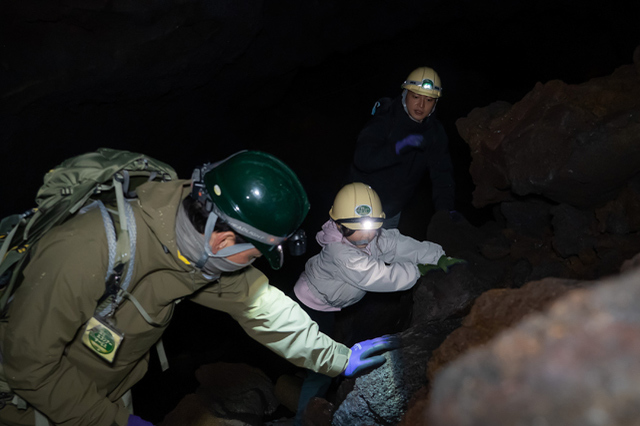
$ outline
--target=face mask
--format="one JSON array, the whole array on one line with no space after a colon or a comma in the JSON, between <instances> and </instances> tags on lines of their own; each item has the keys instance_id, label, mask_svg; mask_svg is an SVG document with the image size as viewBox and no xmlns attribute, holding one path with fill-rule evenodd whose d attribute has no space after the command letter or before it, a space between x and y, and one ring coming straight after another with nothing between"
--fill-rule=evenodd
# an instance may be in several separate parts
<instances>
[{"instance_id":1,"label":"face mask","mask_svg":"<svg viewBox=\"0 0 640 426\"><path fill-rule=\"evenodd\" d=\"M202 256L205 237L196 230L189 220L183 206L181 204L176 220L176 240L178 248L192 265L196 265L197 259L201 259ZM215 278L219 277L222 272L233 272L250 265L255 259L245 264L240 264L231 261L224 257L208 257L204 263L199 269L205 274Z\"/></svg>"}]
</instances>

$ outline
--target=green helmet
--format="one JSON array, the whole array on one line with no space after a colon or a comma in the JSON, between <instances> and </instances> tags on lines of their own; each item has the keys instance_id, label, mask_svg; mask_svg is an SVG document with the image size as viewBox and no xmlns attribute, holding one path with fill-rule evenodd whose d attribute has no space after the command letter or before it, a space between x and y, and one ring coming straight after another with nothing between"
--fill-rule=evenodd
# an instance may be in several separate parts
<instances>
[{"instance_id":1,"label":"green helmet","mask_svg":"<svg viewBox=\"0 0 640 426\"><path fill-rule=\"evenodd\" d=\"M283 261L281 244L297 231L305 218L310 207L306 193L294 172L280 160L269 154L257 151L242 151L215 165L203 175L204 186L213 204L212 211L231 227L237 233L241 235L262 253L268 260L273 269L279 269Z\"/></svg>"}]
</instances>

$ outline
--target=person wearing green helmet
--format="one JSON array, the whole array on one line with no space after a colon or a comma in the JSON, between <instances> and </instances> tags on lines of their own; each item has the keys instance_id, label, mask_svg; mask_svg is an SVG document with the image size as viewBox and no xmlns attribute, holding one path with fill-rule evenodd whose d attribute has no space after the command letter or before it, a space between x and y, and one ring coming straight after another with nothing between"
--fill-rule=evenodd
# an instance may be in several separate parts
<instances>
[{"instance_id":1,"label":"person wearing green helmet","mask_svg":"<svg viewBox=\"0 0 640 426\"><path fill-rule=\"evenodd\" d=\"M159 341L172 318L175 304L184 299L230 314L250 337L296 365L331 376L356 374L386 362L380 353L397 347L398 341L385 336L348 348L325 335L298 304L272 285L263 273L250 264L262 255L275 270L283 265L283 246L295 236L309 209L307 196L296 175L281 161L269 154L257 151L241 151L222 161L196 168L191 179L144 183L137 188L138 197L130 203L136 230L136 251L129 264L133 269L127 297L105 318L95 316L97 301L104 292L109 247L100 209L89 209L46 233L34 249L22 283L8 307L8 320L0 322L0 423L7 426L50 425L84 426L89 424L120 426L148 426L152 424L134 415L128 397L131 387L145 375L151 348ZM111 357L104 357L104 345L87 344L87 340L95 341L97 337L109 344ZM97 330L94 319L100 323L100 336L93 335Z\"/></svg>"},{"instance_id":2,"label":"person wearing green helmet","mask_svg":"<svg viewBox=\"0 0 640 426\"><path fill-rule=\"evenodd\" d=\"M383 207L387 216L382 227L389 229L398 227L402 211L413 196L424 175L428 172L431 181L433 205L434 210L450 212L451 218L457 220L461 216L454 211L455 203L455 184L453 174L453 168L448 146L448 138L442 125L434 115L437 103L442 96L443 88L439 75L432 67L419 67L411 72L401 85L402 93L393 99L383 98L376 102L372 112L372 117L359 134L356 144L353 158L346 182L363 182L372 186L378 193L383 201Z\"/></svg>"}]
</instances>

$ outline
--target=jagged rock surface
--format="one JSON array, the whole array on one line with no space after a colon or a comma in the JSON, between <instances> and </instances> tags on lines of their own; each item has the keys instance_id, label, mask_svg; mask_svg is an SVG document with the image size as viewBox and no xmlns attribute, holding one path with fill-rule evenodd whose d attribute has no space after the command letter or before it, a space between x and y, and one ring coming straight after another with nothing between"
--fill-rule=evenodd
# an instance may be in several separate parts
<instances>
[{"instance_id":1,"label":"jagged rock surface","mask_svg":"<svg viewBox=\"0 0 640 426\"><path fill-rule=\"evenodd\" d=\"M590 207L612 199L627 182L639 173L640 153L637 147L637 136L640 132L640 62L620 67L612 75L594 79L578 85L569 85L557 80L538 84L520 101L513 105L503 102L496 102L484 108L475 108L466 118L460 118L456 123L459 132L468 144L473 158L470 169L476 188L473 197L473 204L478 207L533 194L542 196L557 203L564 203L579 207Z\"/></svg>"},{"instance_id":2,"label":"jagged rock surface","mask_svg":"<svg viewBox=\"0 0 640 426\"><path fill-rule=\"evenodd\" d=\"M455 361L438 374L433 384L429 414L424 423L434 426L541 424L570 426L597 425L618 426L639 424L640 410L640 320L637 307L640 302L640 270L636 267L618 276L602 280L587 288L572 291L557 301L545 312L530 317L513 328L504 332L482 348L477 348Z\"/></svg>"},{"instance_id":3,"label":"jagged rock surface","mask_svg":"<svg viewBox=\"0 0 640 426\"><path fill-rule=\"evenodd\" d=\"M384 365L361 377L343 382L341 386L348 389L343 401L338 401L339 406L333 416L332 425L340 426L392 425L400 421L413 394L426 384L427 380L425 371L426 363L432 352L452 330L459 326L459 320L447 320L429 324L424 323L413 327L406 331L399 334L402 341L402 348L388 352L384 355L387 361Z\"/></svg>"}]
</instances>

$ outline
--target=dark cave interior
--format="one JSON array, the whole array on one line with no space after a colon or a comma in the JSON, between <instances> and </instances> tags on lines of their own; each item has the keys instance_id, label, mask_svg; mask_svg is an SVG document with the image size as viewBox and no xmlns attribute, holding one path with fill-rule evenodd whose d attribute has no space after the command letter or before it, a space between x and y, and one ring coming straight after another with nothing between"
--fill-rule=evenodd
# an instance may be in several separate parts
<instances>
[{"instance_id":1,"label":"dark cave interior","mask_svg":"<svg viewBox=\"0 0 640 426\"><path fill-rule=\"evenodd\" d=\"M368 41L331 51L311 49L293 61L286 72L271 70L268 62L262 63L240 56L238 60L261 71L247 74L250 80L210 81L200 90L160 89L147 98L122 91L111 95L111 101L82 98L83 87L19 104L11 94L30 78L12 75L11 60L18 60L15 55L5 60L4 72L9 76L1 86L5 104L0 111L0 139L7 155L0 174L3 183L1 212L3 216L30 208L44 172L66 158L104 146L142 152L171 164L184 179L198 163L217 160L243 148L268 151L284 160L296 171L308 192L312 209L303 227L310 238L307 256L287 259L284 270L272 271L262 259L256 263L280 289L289 290L302 270L307 257L318 251L312 238L325 220L333 197L342 184L342 178L350 162L356 136L369 117L370 108L379 97L398 95L400 83L412 69L425 64L434 67L442 77L445 93L436 111L447 131L456 174L457 208L476 226L491 218L491 209L477 210L471 204L473 185L468 171L471 158L468 147L456 131L455 121L477 107L483 107L495 101L518 102L536 83L557 79L573 85L611 73L615 68L631 62L632 52L640 40L640 28L631 7L567 1L502 9L464 1L456 6L435 4L431 13L421 13L406 25L395 21L387 31L372 35ZM200 364L220 361L245 362L276 375L293 367L246 337L240 327L224 313L212 312L188 302L180 305L164 339L172 369L162 374L154 353L148 375L133 390L140 416L157 423L185 395L198 386L192 372ZM429 188L426 178L402 219L400 231L415 238L424 239L430 215ZM267 47L278 53L280 39L273 39ZM50 62L66 52L64 48L51 53ZM0 30L6 43L16 35ZM456 11L456 7L467 8L465 13Z\"/></svg>"}]
</instances>

